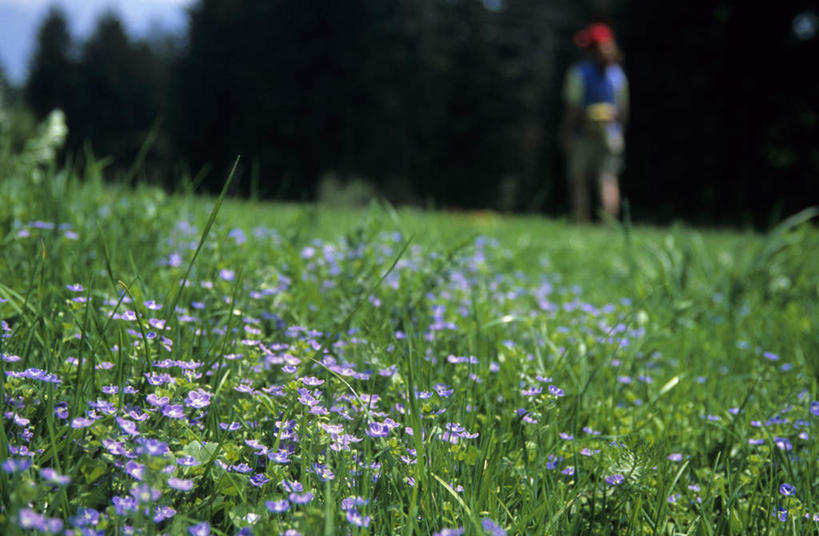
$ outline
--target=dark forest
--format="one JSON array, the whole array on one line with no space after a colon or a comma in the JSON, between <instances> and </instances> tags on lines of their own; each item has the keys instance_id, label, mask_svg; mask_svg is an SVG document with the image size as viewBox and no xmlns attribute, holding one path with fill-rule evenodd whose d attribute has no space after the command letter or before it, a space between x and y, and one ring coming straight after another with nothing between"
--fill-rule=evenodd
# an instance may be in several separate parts
<instances>
[{"instance_id":1,"label":"dark forest","mask_svg":"<svg viewBox=\"0 0 819 536\"><path fill-rule=\"evenodd\" d=\"M234 158L243 156L233 195L275 200L313 201L329 176L342 185L360 183L394 203L438 208L481 209L561 215L567 212L567 189L557 136L561 113L561 90L566 69L581 55L571 36L590 21L605 21L615 30L629 80L632 108L626 139L626 167L620 182L634 220L657 223L679 220L700 224L765 226L819 200L819 42L816 12L804 1L784 0L773 4L724 0L689 3L659 3L646 0L591 2L512 0L485 2L474 0L365 0L298 2L291 0L200 0L190 8L187 34L132 38L114 13L101 16L93 33L81 42L70 36L66 14L54 7L42 23L27 82L13 95L39 118L58 107L66 112L69 134L65 158L79 166L86 154L109 158L109 179L143 181L173 190L187 188L204 193L218 191Z\"/></svg>"}]
</instances>

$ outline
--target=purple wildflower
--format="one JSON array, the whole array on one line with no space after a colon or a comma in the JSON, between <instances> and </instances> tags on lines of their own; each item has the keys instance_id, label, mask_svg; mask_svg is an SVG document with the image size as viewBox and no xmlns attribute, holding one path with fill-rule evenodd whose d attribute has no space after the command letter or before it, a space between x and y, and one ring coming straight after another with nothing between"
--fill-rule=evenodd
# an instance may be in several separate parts
<instances>
[{"instance_id":1,"label":"purple wildflower","mask_svg":"<svg viewBox=\"0 0 819 536\"><path fill-rule=\"evenodd\" d=\"M125 468L125 472L130 476L137 480L141 481L144 475L145 466L136 462L132 460L126 463Z\"/></svg>"},{"instance_id":2,"label":"purple wildflower","mask_svg":"<svg viewBox=\"0 0 819 536\"><path fill-rule=\"evenodd\" d=\"M167 405L170 401L169 397L165 396L158 396L152 393L146 396L146 401L151 405L157 407L163 407Z\"/></svg>"},{"instance_id":3,"label":"purple wildflower","mask_svg":"<svg viewBox=\"0 0 819 536\"><path fill-rule=\"evenodd\" d=\"M240 463L240 464L231 465L230 468L232 471L244 474L248 473L252 471L252 469L248 464L244 463Z\"/></svg>"},{"instance_id":4,"label":"purple wildflower","mask_svg":"<svg viewBox=\"0 0 819 536\"><path fill-rule=\"evenodd\" d=\"M55 404L54 411L54 415L58 418L62 420L68 419L68 406L67 402L62 401Z\"/></svg>"},{"instance_id":5,"label":"purple wildflower","mask_svg":"<svg viewBox=\"0 0 819 536\"><path fill-rule=\"evenodd\" d=\"M16 414L14 414L13 418L13 422L17 425L23 427L27 426L30 423L30 419L21 416Z\"/></svg>"},{"instance_id":6,"label":"purple wildflower","mask_svg":"<svg viewBox=\"0 0 819 536\"><path fill-rule=\"evenodd\" d=\"M782 483L779 488L779 492L784 496L791 496L795 495L796 491L795 486L789 483Z\"/></svg>"},{"instance_id":7,"label":"purple wildflower","mask_svg":"<svg viewBox=\"0 0 819 536\"><path fill-rule=\"evenodd\" d=\"M788 451L792 450L792 444L788 438L780 437L774 437L774 443L779 450Z\"/></svg>"},{"instance_id":8,"label":"purple wildflower","mask_svg":"<svg viewBox=\"0 0 819 536\"><path fill-rule=\"evenodd\" d=\"M160 441L156 439L146 439L142 441L142 451L152 456L160 456L168 452L168 447L167 443Z\"/></svg>"},{"instance_id":9,"label":"purple wildflower","mask_svg":"<svg viewBox=\"0 0 819 536\"><path fill-rule=\"evenodd\" d=\"M553 385L549 385L548 388L549 392L553 395L557 397L560 397L564 396L564 391L561 389Z\"/></svg>"},{"instance_id":10,"label":"purple wildflower","mask_svg":"<svg viewBox=\"0 0 819 536\"><path fill-rule=\"evenodd\" d=\"M119 426L123 433L133 436L137 436L141 434L140 433L136 423L128 419L121 417L117 417L116 419Z\"/></svg>"},{"instance_id":11,"label":"purple wildflower","mask_svg":"<svg viewBox=\"0 0 819 536\"><path fill-rule=\"evenodd\" d=\"M52 484L61 485L65 485L69 483L71 479L67 476L61 475L51 468L43 468L40 472L40 476L47 482Z\"/></svg>"},{"instance_id":12,"label":"purple wildflower","mask_svg":"<svg viewBox=\"0 0 819 536\"><path fill-rule=\"evenodd\" d=\"M433 533L433 536L464 536L465 530L462 526L457 528L445 528L438 532Z\"/></svg>"},{"instance_id":13,"label":"purple wildflower","mask_svg":"<svg viewBox=\"0 0 819 536\"><path fill-rule=\"evenodd\" d=\"M128 454L129 452L124 446L121 442L109 439L103 439L102 442L103 445L109 453L119 456Z\"/></svg>"},{"instance_id":14,"label":"purple wildflower","mask_svg":"<svg viewBox=\"0 0 819 536\"><path fill-rule=\"evenodd\" d=\"M210 525L207 521L189 527L188 531L191 536L210 536Z\"/></svg>"},{"instance_id":15,"label":"purple wildflower","mask_svg":"<svg viewBox=\"0 0 819 536\"><path fill-rule=\"evenodd\" d=\"M370 502L362 497L355 496L351 496L346 498L341 501L341 507L342 511L347 511L358 506L363 506L368 504Z\"/></svg>"},{"instance_id":16,"label":"purple wildflower","mask_svg":"<svg viewBox=\"0 0 819 536\"><path fill-rule=\"evenodd\" d=\"M487 517L483 517L481 521L481 525L486 534L490 536L506 536L506 531L503 529L491 519Z\"/></svg>"},{"instance_id":17,"label":"purple wildflower","mask_svg":"<svg viewBox=\"0 0 819 536\"><path fill-rule=\"evenodd\" d=\"M332 470L328 467L324 465L317 463L313 463L312 468L313 472L319 477L319 479L325 482L334 479L335 475Z\"/></svg>"},{"instance_id":18,"label":"purple wildflower","mask_svg":"<svg viewBox=\"0 0 819 536\"><path fill-rule=\"evenodd\" d=\"M614 486L622 484L625 480L623 475L619 473L605 477L605 480L609 485Z\"/></svg>"},{"instance_id":19,"label":"purple wildflower","mask_svg":"<svg viewBox=\"0 0 819 536\"><path fill-rule=\"evenodd\" d=\"M76 527L91 526L95 526L99 523L100 515L97 510L90 508L80 508L75 515L70 520L71 524Z\"/></svg>"},{"instance_id":20,"label":"purple wildflower","mask_svg":"<svg viewBox=\"0 0 819 536\"><path fill-rule=\"evenodd\" d=\"M174 419L182 419L185 417L184 410L183 406L179 405L165 405L162 410L162 414L166 417Z\"/></svg>"},{"instance_id":21,"label":"purple wildflower","mask_svg":"<svg viewBox=\"0 0 819 536\"><path fill-rule=\"evenodd\" d=\"M534 396L538 395L542 393L543 389L541 386L534 386L534 387L527 389L522 389L520 393L524 396Z\"/></svg>"},{"instance_id":22,"label":"purple wildflower","mask_svg":"<svg viewBox=\"0 0 819 536\"><path fill-rule=\"evenodd\" d=\"M290 462L289 455L290 454L286 451L281 450L277 452L269 452L267 455L268 459L276 463L283 464L287 464Z\"/></svg>"},{"instance_id":23,"label":"purple wildflower","mask_svg":"<svg viewBox=\"0 0 819 536\"><path fill-rule=\"evenodd\" d=\"M297 481L289 481L285 479L282 482L282 486L286 491L291 492L303 492L304 489L302 484Z\"/></svg>"},{"instance_id":24,"label":"purple wildflower","mask_svg":"<svg viewBox=\"0 0 819 536\"><path fill-rule=\"evenodd\" d=\"M201 463L192 456L183 457L177 458L176 463L182 466L197 466Z\"/></svg>"},{"instance_id":25,"label":"purple wildflower","mask_svg":"<svg viewBox=\"0 0 819 536\"><path fill-rule=\"evenodd\" d=\"M45 527L45 517L28 508L24 508L19 511L18 516L18 521L21 528L26 529L35 529L39 531L43 531Z\"/></svg>"},{"instance_id":26,"label":"purple wildflower","mask_svg":"<svg viewBox=\"0 0 819 536\"><path fill-rule=\"evenodd\" d=\"M159 523L174 516L176 514L176 510L169 506L164 505L160 505L155 507L154 512L153 518L152 518L155 523Z\"/></svg>"},{"instance_id":27,"label":"purple wildflower","mask_svg":"<svg viewBox=\"0 0 819 536\"><path fill-rule=\"evenodd\" d=\"M117 514L121 516L130 511L136 511L138 508L138 504L134 498L129 496L122 497L118 496L114 496L112 499L112 503L114 504Z\"/></svg>"},{"instance_id":28,"label":"purple wildflower","mask_svg":"<svg viewBox=\"0 0 819 536\"><path fill-rule=\"evenodd\" d=\"M298 493L291 493L288 497L291 503L298 505L306 504L310 502L314 497L313 493L309 492L300 494Z\"/></svg>"},{"instance_id":29,"label":"purple wildflower","mask_svg":"<svg viewBox=\"0 0 819 536\"><path fill-rule=\"evenodd\" d=\"M302 377L300 379L305 386L312 387L319 386L326 382L324 380L313 377Z\"/></svg>"},{"instance_id":30,"label":"purple wildflower","mask_svg":"<svg viewBox=\"0 0 819 536\"><path fill-rule=\"evenodd\" d=\"M130 493L138 503L147 503L157 501L161 496L161 491L146 484L141 484L131 489Z\"/></svg>"},{"instance_id":31,"label":"purple wildflower","mask_svg":"<svg viewBox=\"0 0 819 536\"><path fill-rule=\"evenodd\" d=\"M454 393L454 389L447 385L440 383L436 383L433 387L435 391L440 397L445 398L450 397Z\"/></svg>"},{"instance_id":32,"label":"purple wildflower","mask_svg":"<svg viewBox=\"0 0 819 536\"><path fill-rule=\"evenodd\" d=\"M678 453L673 453L668 455L667 459L673 462L678 462L682 461L683 457L682 454Z\"/></svg>"},{"instance_id":33,"label":"purple wildflower","mask_svg":"<svg viewBox=\"0 0 819 536\"><path fill-rule=\"evenodd\" d=\"M240 429L241 427L241 423L237 422L225 423L223 422L219 425L221 429L229 431L235 431Z\"/></svg>"},{"instance_id":34,"label":"purple wildflower","mask_svg":"<svg viewBox=\"0 0 819 536\"><path fill-rule=\"evenodd\" d=\"M210 405L212 394L200 388L189 392L188 396L185 400L185 406L191 407L199 409L204 408Z\"/></svg>"},{"instance_id":35,"label":"purple wildflower","mask_svg":"<svg viewBox=\"0 0 819 536\"><path fill-rule=\"evenodd\" d=\"M266 501L265 505L271 512L276 513L281 513L286 512L290 507L290 503L285 499L277 501Z\"/></svg>"},{"instance_id":36,"label":"purple wildflower","mask_svg":"<svg viewBox=\"0 0 819 536\"><path fill-rule=\"evenodd\" d=\"M390 430L389 426L382 423L375 422L371 422L366 433L369 437L388 437Z\"/></svg>"},{"instance_id":37,"label":"purple wildflower","mask_svg":"<svg viewBox=\"0 0 819 536\"><path fill-rule=\"evenodd\" d=\"M371 521L371 517L362 515L356 508L352 508L346 511L346 520L351 524L358 527L368 527Z\"/></svg>"},{"instance_id":38,"label":"purple wildflower","mask_svg":"<svg viewBox=\"0 0 819 536\"><path fill-rule=\"evenodd\" d=\"M257 473L250 477L250 483L257 487L261 487L265 484L271 480L265 474L261 473Z\"/></svg>"},{"instance_id":39,"label":"purple wildflower","mask_svg":"<svg viewBox=\"0 0 819 536\"><path fill-rule=\"evenodd\" d=\"M145 377L149 384L155 386L159 386L167 384L175 384L176 382L175 378L166 373L159 374L154 372L149 373L145 373Z\"/></svg>"},{"instance_id":40,"label":"purple wildflower","mask_svg":"<svg viewBox=\"0 0 819 536\"><path fill-rule=\"evenodd\" d=\"M91 419L83 417L78 417L73 419L71 423L72 428L75 429L87 428L93 425L95 421Z\"/></svg>"},{"instance_id":41,"label":"purple wildflower","mask_svg":"<svg viewBox=\"0 0 819 536\"><path fill-rule=\"evenodd\" d=\"M193 480L182 479L170 477L167 482L169 486L177 490L185 492L190 491L193 487Z\"/></svg>"},{"instance_id":42,"label":"purple wildflower","mask_svg":"<svg viewBox=\"0 0 819 536\"><path fill-rule=\"evenodd\" d=\"M2 470L7 473L11 474L23 471L29 468L31 464L31 459L21 459L9 458L3 462L2 466Z\"/></svg>"}]
</instances>

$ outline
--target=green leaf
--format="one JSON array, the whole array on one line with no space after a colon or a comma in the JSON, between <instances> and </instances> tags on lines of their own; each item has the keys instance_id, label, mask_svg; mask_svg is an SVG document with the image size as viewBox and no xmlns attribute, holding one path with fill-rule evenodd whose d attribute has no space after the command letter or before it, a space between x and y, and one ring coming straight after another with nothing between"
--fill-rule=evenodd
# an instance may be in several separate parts
<instances>
[{"instance_id":1,"label":"green leaf","mask_svg":"<svg viewBox=\"0 0 819 536\"><path fill-rule=\"evenodd\" d=\"M185 456L191 456L201 463L208 463L216 456L219 450L218 444L211 442L204 442L194 441L189 443L183 448L182 453Z\"/></svg>"},{"instance_id":2,"label":"green leaf","mask_svg":"<svg viewBox=\"0 0 819 536\"><path fill-rule=\"evenodd\" d=\"M86 484L91 484L103 476L108 470L107 464L100 460L85 458L81 464L80 469L81 473L84 477Z\"/></svg>"}]
</instances>

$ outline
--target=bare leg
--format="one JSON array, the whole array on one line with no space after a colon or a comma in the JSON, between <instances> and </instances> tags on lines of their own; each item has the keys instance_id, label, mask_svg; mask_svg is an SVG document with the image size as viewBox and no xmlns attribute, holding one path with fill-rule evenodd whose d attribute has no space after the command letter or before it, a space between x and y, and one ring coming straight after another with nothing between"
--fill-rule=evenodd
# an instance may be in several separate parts
<instances>
[{"instance_id":1,"label":"bare leg","mask_svg":"<svg viewBox=\"0 0 819 536\"><path fill-rule=\"evenodd\" d=\"M590 206L588 178L585 173L576 173L570 179L571 183L570 186L571 190L573 215L576 223L587 223L591 221L591 213Z\"/></svg>"},{"instance_id":2,"label":"bare leg","mask_svg":"<svg viewBox=\"0 0 819 536\"><path fill-rule=\"evenodd\" d=\"M620 195L618 181L616 175L608 173L602 173L599 178L600 196L603 207L606 213L613 218L617 218L620 211Z\"/></svg>"}]
</instances>

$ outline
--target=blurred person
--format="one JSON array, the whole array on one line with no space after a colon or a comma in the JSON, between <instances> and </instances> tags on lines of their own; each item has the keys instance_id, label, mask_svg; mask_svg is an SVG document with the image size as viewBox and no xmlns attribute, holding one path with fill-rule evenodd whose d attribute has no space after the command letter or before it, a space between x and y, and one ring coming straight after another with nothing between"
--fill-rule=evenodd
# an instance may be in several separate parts
<instances>
[{"instance_id":1,"label":"blurred person","mask_svg":"<svg viewBox=\"0 0 819 536\"><path fill-rule=\"evenodd\" d=\"M624 139L624 128L628 113L628 81L620 65L621 57L611 29L605 24L594 24L577 32L574 37L575 44L586 51L586 58L571 67L566 76L563 89L564 114L561 129L561 139L564 151L574 220L579 223L591 221L590 181L596 187L603 210L610 216L616 218L620 210L620 195L618 177L623 167Z\"/></svg>"}]
</instances>

